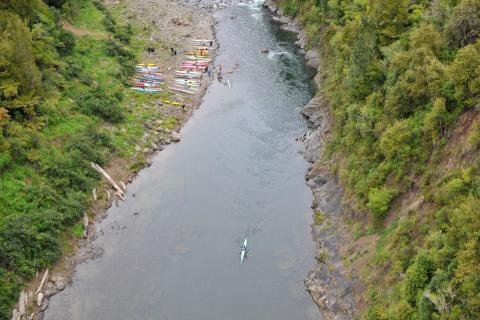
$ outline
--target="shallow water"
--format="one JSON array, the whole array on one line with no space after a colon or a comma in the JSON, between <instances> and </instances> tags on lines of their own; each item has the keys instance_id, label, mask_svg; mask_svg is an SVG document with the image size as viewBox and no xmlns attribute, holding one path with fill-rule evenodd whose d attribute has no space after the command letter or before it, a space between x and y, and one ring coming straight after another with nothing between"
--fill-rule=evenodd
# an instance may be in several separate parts
<instances>
[{"instance_id":1,"label":"shallow water","mask_svg":"<svg viewBox=\"0 0 480 320\"><path fill-rule=\"evenodd\" d=\"M314 248L310 233L312 195L304 181L307 165L299 152L303 147L294 140L306 130L306 123L298 111L312 96L311 71L305 68L303 59L292 44L295 36L280 29L256 4L240 6L230 6L216 13L218 39L221 47L216 61L226 72L238 64L238 68L229 76L231 88L215 81L208 90L201 107L182 130L182 142L168 147L154 157L153 165L143 171L129 188L126 200L110 210L108 217L97 226L99 236L93 245L104 250L101 258L79 265L72 285L53 298L46 314L47 320L68 319L147 319L194 320L239 319L244 320L321 319L321 315L306 291L302 281L314 263ZM239 247L247 235L249 243L248 259L242 266L239 262ZM261 47L271 48L270 54L259 54Z\"/></svg>"}]
</instances>

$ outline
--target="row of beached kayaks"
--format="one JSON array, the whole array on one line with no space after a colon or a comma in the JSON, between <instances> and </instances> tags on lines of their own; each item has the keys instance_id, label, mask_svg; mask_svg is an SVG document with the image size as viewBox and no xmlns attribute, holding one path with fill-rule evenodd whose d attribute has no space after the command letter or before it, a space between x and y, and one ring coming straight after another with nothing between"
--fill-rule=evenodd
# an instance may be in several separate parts
<instances>
[{"instance_id":1,"label":"row of beached kayaks","mask_svg":"<svg viewBox=\"0 0 480 320\"><path fill-rule=\"evenodd\" d=\"M208 72L208 69L211 63L210 54L210 49L213 45L213 40L208 40L196 39L192 41L192 50L186 54L185 61L181 63L175 73L175 83L168 88L177 92L189 94L195 94L200 90L202 77Z\"/></svg>"},{"instance_id":2,"label":"row of beached kayaks","mask_svg":"<svg viewBox=\"0 0 480 320\"><path fill-rule=\"evenodd\" d=\"M164 77L162 73L160 73L160 67L154 64L138 64L135 68L136 74L132 81L132 85L131 89L139 92L156 94L162 92L160 87L165 81Z\"/></svg>"},{"instance_id":3,"label":"row of beached kayaks","mask_svg":"<svg viewBox=\"0 0 480 320\"><path fill-rule=\"evenodd\" d=\"M181 63L175 71L174 83L167 88L176 92L191 94L195 94L200 90L202 77L207 73L212 60L210 58L211 49L213 45L213 40L205 39L194 39L192 42L192 49L186 54L184 62ZM151 93L160 93L165 82L164 76L161 72L160 67L155 64L145 64L137 64L135 68L136 75L132 81L132 85L131 89L138 92ZM162 103L173 105L182 105L174 101L162 100Z\"/></svg>"}]
</instances>

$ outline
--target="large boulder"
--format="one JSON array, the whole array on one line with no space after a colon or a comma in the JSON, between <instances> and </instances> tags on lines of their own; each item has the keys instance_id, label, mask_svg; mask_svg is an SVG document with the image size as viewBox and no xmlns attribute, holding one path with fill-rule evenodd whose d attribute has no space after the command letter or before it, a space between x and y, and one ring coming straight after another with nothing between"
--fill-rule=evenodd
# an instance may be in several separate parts
<instances>
[{"instance_id":1,"label":"large boulder","mask_svg":"<svg viewBox=\"0 0 480 320\"><path fill-rule=\"evenodd\" d=\"M171 137L172 141L175 142L179 142L181 138L180 133L176 132L172 132Z\"/></svg>"}]
</instances>

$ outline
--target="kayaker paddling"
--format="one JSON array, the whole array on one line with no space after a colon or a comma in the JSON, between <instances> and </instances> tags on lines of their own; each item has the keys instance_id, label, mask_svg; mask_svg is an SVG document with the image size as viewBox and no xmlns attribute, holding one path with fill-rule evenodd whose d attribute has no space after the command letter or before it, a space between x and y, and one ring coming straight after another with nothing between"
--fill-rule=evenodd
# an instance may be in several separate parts
<instances>
[{"instance_id":1,"label":"kayaker paddling","mask_svg":"<svg viewBox=\"0 0 480 320\"><path fill-rule=\"evenodd\" d=\"M247 256L247 239L246 237L241 247L240 262L242 265L244 260Z\"/></svg>"}]
</instances>

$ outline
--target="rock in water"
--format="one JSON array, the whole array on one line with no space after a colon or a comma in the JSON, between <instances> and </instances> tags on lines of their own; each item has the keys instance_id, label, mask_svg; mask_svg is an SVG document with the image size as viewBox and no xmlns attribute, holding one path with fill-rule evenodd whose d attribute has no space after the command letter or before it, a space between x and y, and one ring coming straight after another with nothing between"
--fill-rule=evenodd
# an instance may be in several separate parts
<instances>
[{"instance_id":1,"label":"rock in water","mask_svg":"<svg viewBox=\"0 0 480 320\"><path fill-rule=\"evenodd\" d=\"M180 133L176 132L172 132L171 137L173 142L179 142L181 138Z\"/></svg>"},{"instance_id":2,"label":"rock in water","mask_svg":"<svg viewBox=\"0 0 480 320\"><path fill-rule=\"evenodd\" d=\"M67 279L61 276L54 276L51 278L51 282L53 282L54 286L54 287L57 291L61 291L64 290L67 284Z\"/></svg>"},{"instance_id":3,"label":"rock in water","mask_svg":"<svg viewBox=\"0 0 480 320\"><path fill-rule=\"evenodd\" d=\"M42 305L43 299L44 296L42 292L40 292L39 294L38 292L37 299L37 306L40 307Z\"/></svg>"}]
</instances>

